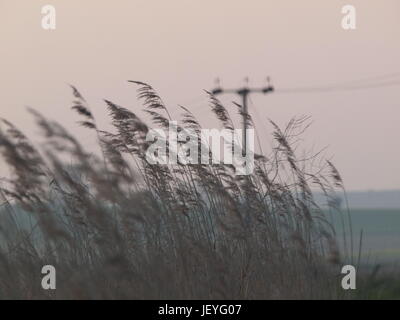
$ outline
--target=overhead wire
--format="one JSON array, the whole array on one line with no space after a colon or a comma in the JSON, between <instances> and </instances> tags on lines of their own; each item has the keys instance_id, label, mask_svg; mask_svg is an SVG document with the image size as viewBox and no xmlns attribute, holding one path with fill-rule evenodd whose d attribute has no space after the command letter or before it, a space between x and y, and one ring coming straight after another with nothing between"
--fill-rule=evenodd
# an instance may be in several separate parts
<instances>
[{"instance_id":1,"label":"overhead wire","mask_svg":"<svg viewBox=\"0 0 400 320\"><path fill-rule=\"evenodd\" d=\"M347 91L359 90L377 88L388 87L400 85L400 79L395 79L400 76L400 72L392 73L373 77L354 80L347 81L339 83L335 83L321 86L309 86L301 87L277 88L274 93L297 93L320 92Z\"/></svg>"}]
</instances>

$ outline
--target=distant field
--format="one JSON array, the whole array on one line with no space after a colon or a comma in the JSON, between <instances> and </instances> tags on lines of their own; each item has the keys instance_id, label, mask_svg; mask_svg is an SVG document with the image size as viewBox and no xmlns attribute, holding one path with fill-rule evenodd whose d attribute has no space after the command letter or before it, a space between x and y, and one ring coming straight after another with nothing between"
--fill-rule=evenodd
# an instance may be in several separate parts
<instances>
[{"instance_id":1,"label":"distant field","mask_svg":"<svg viewBox=\"0 0 400 320\"><path fill-rule=\"evenodd\" d=\"M400 209L351 209L351 216L353 224L353 229L355 241L355 245L358 249L358 244L360 236L361 230L363 230L362 252L362 262L369 264L394 263L400 263ZM341 229L339 219L334 218L334 222L339 234Z\"/></svg>"}]
</instances>

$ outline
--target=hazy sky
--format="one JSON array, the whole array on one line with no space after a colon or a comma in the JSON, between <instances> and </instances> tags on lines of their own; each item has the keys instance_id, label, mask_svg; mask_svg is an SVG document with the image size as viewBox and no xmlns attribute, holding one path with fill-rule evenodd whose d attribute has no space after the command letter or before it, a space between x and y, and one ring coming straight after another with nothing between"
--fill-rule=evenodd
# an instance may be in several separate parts
<instances>
[{"instance_id":1,"label":"hazy sky","mask_svg":"<svg viewBox=\"0 0 400 320\"><path fill-rule=\"evenodd\" d=\"M76 130L74 122L77 118L70 110L71 93L66 84L71 83L78 87L90 103L101 123L106 124L105 109L101 99L108 98L136 111L140 110L134 87L125 82L130 79L148 82L156 88L174 115L178 118L178 103L189 107L207 127L215 124L210 118L203 89L211 89L217 76L225 87L241 87L246 76L250 77L250 85L263 86L267 75L271 76L277 92L268 96L252 95L250 107L267 149L270 139L271 126L267 122L268 117L282 125L295 115L311 115L314 123L305 136L305 148L314 145L316 149L329 146L327 151L342 174L348 189L387 189L400 188L400 84L396 86L341 92L279 93L283 88L326 85L400 72L400 2L396 0L259 0L155 0L98 1L58 0L0 0L0 116L9 119L29 133L35 133L31 118L26 114L25 106L32 106ZM57 30L47 32L41 28L41 7L46 4L53 4L57 11ZM353 4L357 10L357 30L346 31L341 28L341 7L347 4ZM80 139L84 142L92 141L90 132L79 130ZM221 100L228 104L229 110L236 111L229 103L238 97L225 95Z\"/></svg>"}]
</instances>

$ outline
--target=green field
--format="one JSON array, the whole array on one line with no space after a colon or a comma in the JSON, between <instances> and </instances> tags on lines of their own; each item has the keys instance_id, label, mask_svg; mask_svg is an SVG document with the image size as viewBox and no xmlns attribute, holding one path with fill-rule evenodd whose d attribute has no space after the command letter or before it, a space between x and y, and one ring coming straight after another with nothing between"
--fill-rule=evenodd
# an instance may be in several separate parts
<instances>
[{"instance_id":1,"label":"green field","mask_svg":"<svg viewBox=\"0 0 400 320\"><path fill-rule=\"evenodd\" d=\"M400 262L400 209L350 209L352 222L355 248L358 250L361 231L363 231L362 246L362 260L363 264L394 264ZM334 216L333 221L338 233L339 238L341 238L342 230L339 218Z\"/></svg>"}]
</instances>

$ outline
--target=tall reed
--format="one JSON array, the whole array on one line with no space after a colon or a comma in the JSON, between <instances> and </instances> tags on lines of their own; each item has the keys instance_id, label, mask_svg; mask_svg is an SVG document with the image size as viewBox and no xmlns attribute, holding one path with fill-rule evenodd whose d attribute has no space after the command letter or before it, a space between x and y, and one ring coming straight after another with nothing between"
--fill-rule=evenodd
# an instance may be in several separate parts
<instances>
[{"instance_id":1,"label":"tall reed","mask_svg":"<svg viewBox=\"0 0 400 320\"><path fill-rule=\"evenodd\" d=\"M155 165L148 162L145 155L149 145L146 136L151 127L166 128L171 118L167 108L153 88L146 83L131 81L138 89L138 96L153 123L147 124L134 112L105 99L105 103L114 131L106 131L99 128L87 103L77 89L73 87L74 102L72 107L82 118L81 125L94 132L100 145L101 155L89 153L79 141L58 123L33 110L29 110L45 138L40 150L14 125L3 119L0 134L0 152L12 174L2 180L0 195L2 203L0 231L0 297L24 299L233 299L330 299L343 297L338 276L342 260L347 256L339 251L334 230L326 218L323 210L315 203L313 191L317 186L329 197L338 177L329 178L333 165L324 161L315 169L319 155L310 155L305 159L296 155L297 139L309 122L307 118L292 119L283 130L271 121L274 131L274 145L269 154L255 154L255 172L248 176L236 176L232 165L181 164L175 165ZM211 111L226 129L233 130L234 126L228 111L216 97L209 93ZM53 264L57 271L57 289L49 292L41 288L41 266ZM187 108L183 107L179 129L191 128L198 134L202 128L200 123Z\"/></svg>"}]
</instances>

